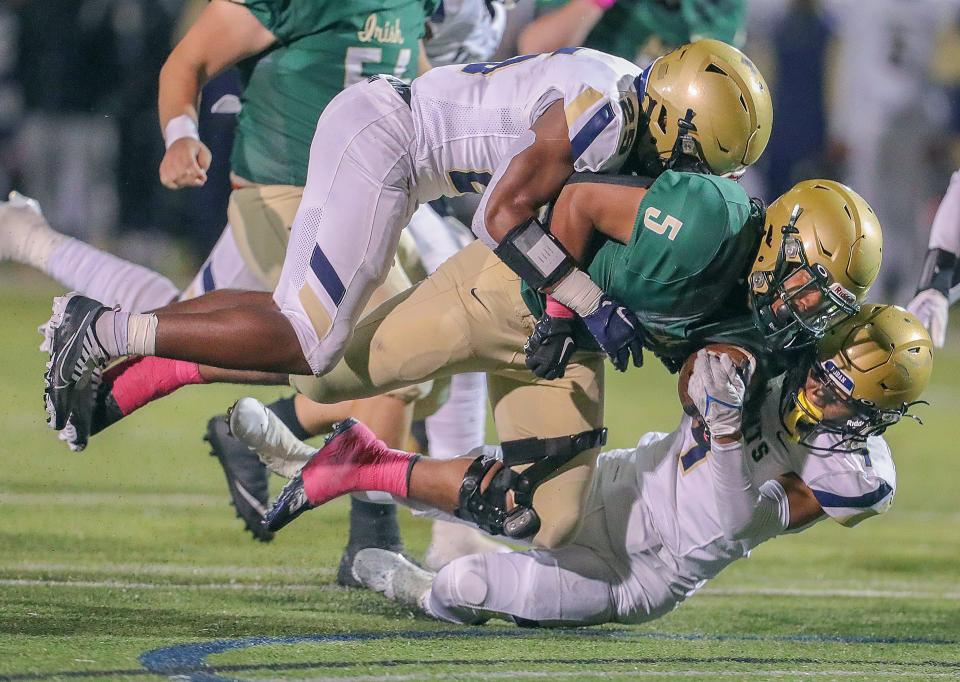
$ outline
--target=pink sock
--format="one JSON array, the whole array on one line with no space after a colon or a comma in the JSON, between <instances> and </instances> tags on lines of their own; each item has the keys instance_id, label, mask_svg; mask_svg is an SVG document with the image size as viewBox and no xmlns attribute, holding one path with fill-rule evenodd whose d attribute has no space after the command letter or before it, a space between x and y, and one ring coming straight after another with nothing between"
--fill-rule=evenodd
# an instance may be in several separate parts
<instances>
[{"instance_id":1,"label":"pink sock","mask_svg":"<svg viewBox=\"0 0 960 682\"><path fill-rule=\"evenodd\" d=\"M361 491L383 491L402 498L408 495L408 472L412 460L419 456L412 453L390 449L367 427L360 422L347 431L338 435L324 446L304 467L301 472L308 500L313 504L321 504L347 493Z\"/></svg>"},{"instance_id":2,"label":"pink sock","mask_svg":"<svg viewBox=\"0 0 960 682\"><path fill-rule=\"evenodd\" d=\"M186 385L207 383L200 375L198 363L195 363L150 356L132 358L110 369L104 376L104 380L112 383L111 392L124 417L148 403L165 396Z\"/></svg>"}]
</instances>

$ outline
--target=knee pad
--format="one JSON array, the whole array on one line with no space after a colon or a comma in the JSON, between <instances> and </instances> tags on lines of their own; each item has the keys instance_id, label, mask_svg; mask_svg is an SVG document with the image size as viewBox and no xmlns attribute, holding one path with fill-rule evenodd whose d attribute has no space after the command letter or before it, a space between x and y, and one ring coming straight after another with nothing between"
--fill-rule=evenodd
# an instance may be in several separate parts
<instances>
[{"instance_id":1,"label":"knee pad","mask_svg":"<svg viewBox=\"0 0 960 682\"><path fill-rule=\"evenodd\" d=\"M469 555L456 559L449 563L440 570L434 580L432 586L433 595L445 605L453 607L482 608L487 598L489 590L486 574L486 568L482 555Z\"/></svg>"}]
</instances>

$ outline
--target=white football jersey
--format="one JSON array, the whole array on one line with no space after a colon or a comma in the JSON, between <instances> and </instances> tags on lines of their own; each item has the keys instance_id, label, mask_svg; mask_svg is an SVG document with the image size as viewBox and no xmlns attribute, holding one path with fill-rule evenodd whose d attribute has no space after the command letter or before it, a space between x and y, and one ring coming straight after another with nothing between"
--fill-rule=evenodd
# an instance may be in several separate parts
<instances>
[{"instance_id":1,"label":"white football jersey","mask_svg":"<svg viewBox=\"0 0 960 682\"><path fill-rule=\"evenodd\" d=\"M706 458L712 455L697 443L691 433L691 417L684 416L678 429L669 434L648 432L634 449L602 453L598 468L607 509L619 510L607 522L614 538L625 538L625 551L630 554L630 526L651 519L664 545L659 557L676 569L670 579L674 593L688 595L730 563L747 555L763 538L732 541L725 539L720 525L712 477ZM745 435L744 456L751 458L753 482L758 486L785 473L794 472L809 486L827 515L846 526L852 526L868 517L885 512L891 506L897 480L889 448L881 437L870 437L866 443L867 455L850 452L820 452L787 440L779 415L782 379L771 381L761 408L760 430Z\"/></svg>"},{"instance_id":2,"label":"white football jersey","mask_svg":"<svg viewBox=\"0 0 960 682\"><path fill-rule=\"evenodd\" d=\"M585 48L567 48L551 53L518 56L501 62L484 62L435 68L413 81L411 106L416 129L415 182L419 202L471 192L481 193L517 138L528 130L551 103L563 100L576 171L613 172L621 167L634 143L638 119L637 84L641 69L626 60Z\"/></svg>"},{"instance_id":3,"label":"white football jersey","mask_svg":"<svg viewBox=\"0 0 960 682\"><path fill-rule=\"evenodd\" d=\"M487 60L492 56L498 47L506 25L506 10L502 2L482 0L442 0L428 21L429 39L425 41L424 50L432 66L439 66Z\"/></svg>"}]
</instances>

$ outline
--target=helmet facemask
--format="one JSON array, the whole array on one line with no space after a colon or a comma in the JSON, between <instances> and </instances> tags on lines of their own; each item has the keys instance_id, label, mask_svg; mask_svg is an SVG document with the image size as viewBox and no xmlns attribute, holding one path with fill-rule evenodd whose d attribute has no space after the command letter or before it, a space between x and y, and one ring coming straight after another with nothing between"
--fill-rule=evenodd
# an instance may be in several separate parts
<instances>
[{"instance_id":1,"label":"helmet facemask","mask_svg":"<svg viewBox=\"0 0 960 682\"><path fill-rule=\"evenodd\" d=\"M907 417L922 425L922 421L918 416L908 413L911 407L928 402L919 400L884 409L865 399L858 399L849 393L849 380L831 359L821 362L815 360L806 368L790 372L784 381L780 409L781 422L790 440L810 449L828 454L835 452L865 450L862 446L868 437L882 435L886 429ZM818 383L821 391L827 395L826 402L844 406L841 414L829 416L807 395L806 384L811 380ZM820 438L827 433L833 438Z\"/></svg>"},{"instance_id":2,"label":"helmet facemask","mask_svg":"<svg viewBox=\"0 0 960 682\"><path fill-rule=\"evenodd\" d=\"M754 314L769 349L774 351L799 349L811 345L835 324L859 311L855 295L837 282L823 265L810 263L795 224L804 210L797 204L791 213L788 223L781 228L781 243L773 270L757 270L751 273L751 294Z\"/></svg>"}]
</instances>

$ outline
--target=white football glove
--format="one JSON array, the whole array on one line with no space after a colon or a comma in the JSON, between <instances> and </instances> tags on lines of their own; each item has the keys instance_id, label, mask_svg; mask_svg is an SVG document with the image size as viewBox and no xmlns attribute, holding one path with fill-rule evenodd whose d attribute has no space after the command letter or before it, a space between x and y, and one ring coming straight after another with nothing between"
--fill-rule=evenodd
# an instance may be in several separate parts
<instances>
[{"instance_id":1,"label":"white football glove","mask_svg":"<svg viewBox=\"0 0 960 682\"><path fill-rule=\"evenodd\" d=\"M907 310L915 315L929 332L935 348L943 348L945 341L945 337L948 318L949 300L939 291L935 289L927 289L918 293L908 305Z\"/></svg>"},{"instance_id":2,"label":"white football glove","mask_svg":"<svg viewBox=\"0 0 960 682\"><path fill-rule=\"evenodd\" d=\"M713 438L730 436L740 431L745 393L756 365L755 359L751 356L749 367L740 371L730 356L724 353L718 354L702 348L696 356L692 373L688 385L688 393L706 424Z\"/></svg>"}]
</instances>

